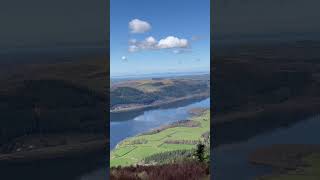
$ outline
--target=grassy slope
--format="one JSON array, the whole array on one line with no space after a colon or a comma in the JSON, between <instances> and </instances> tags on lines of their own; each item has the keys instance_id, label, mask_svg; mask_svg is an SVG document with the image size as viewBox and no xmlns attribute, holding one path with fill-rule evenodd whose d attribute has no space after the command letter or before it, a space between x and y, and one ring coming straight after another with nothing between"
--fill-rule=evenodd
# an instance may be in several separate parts
<instances>
[{"instance_id":1,"label":"grassy slope","mask_svg":"<svg viewBox=\"0 0 320 180\"><path fill-rule=\"evenodd\" d=\"M166 144L165 141L168 140L198 140L202 139L201 135L209 130L210 126L210 111L208 110L202 115L197 117L193 117L192 120L200 122L202 124L198 127L179 127L169 128L158 133L150 135L142 135L133 137L126 139L117 145L117 146L111 153L111 157L110 166L126 166L130 165L137 164L147 157L161 152L177 150L190 149L195 148L195 145L187 144ZM138 140L147 140L147 142L143 144L134 144L134 141Z\"/></svg>"}]
</instances>

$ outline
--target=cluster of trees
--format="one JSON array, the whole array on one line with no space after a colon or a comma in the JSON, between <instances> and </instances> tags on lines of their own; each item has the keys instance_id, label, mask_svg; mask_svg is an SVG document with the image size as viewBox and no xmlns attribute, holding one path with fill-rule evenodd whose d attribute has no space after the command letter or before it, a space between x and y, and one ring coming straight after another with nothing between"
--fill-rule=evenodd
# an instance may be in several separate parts
<instances>
[{"instance_id":1,"label":"cluster of trees","mask_svg":"<svg viewBox=\"0 0 320 180\"><path fill-rule=\"evenodd\" d=\"M196 144L196 148L194 149L189 150L185 149L186 150L179 150L169 151L158 153L147 157L141 162L144 164L166 164L184 162L192 161L196 161L202 163L210 164L210 145L205 142L197 141Z\"/></svg>"},{"instance_id":2,"label":"cluster of trees","mask_svg":"<svg viewBox=\"0 0 320 180\"><path fill-rule=\"evenodd\" d=\"M208 90L208 86L209 87L207 83L190 83L179 81L175 81L173 85L163 87L159 93L160 95L170 97L182 97L193 94L200 93L205 92L203 91Z\"/></svg>"},{"instance_id":3,"label":"cluster of trees","mask_svg":"<svg viewBox=\"0 0 320 180\"><path fill-rule=\"evenodd\" d=\"M173 123L173 126L176 127L198 127L202 124L200 122L191 120L183 120L181 121L180 121Z\"/></svg>"},{"instance_id":4,"label":"cluster of trees","mask_svg":"<svg viewBox=\"0 0 320 180\"><path fill-rule=\"evenodd\" d=\"M186 144L195 145L199 143L199 141L197 140L167 140L163 142L166 142L164 143L171 144Z\"/></svg>"},{"instance_id":5,"label":"cluster of trees","mask_svg":"<svg viewBox=\"0 0 320 180\"><path fill-rule=\"evenodd\" d=\"M111 104L110 102L111 107L122 104L128 104L132 103L137 104L148 104L153 102L159 99L159 95L154 93L145 93L137 89L129 87L119 87L112 91L111 91L110 95L111 99Z\"/></svg>"},{"instance_id":6,"label":"cluster of trees","mask_svg":"<svg viewBox=\"0 0 320 180\"><path fill-rule=\"evenodd\" d=\"M210 144L210 131L208 131L204 133L200 136L204 139L204 144L209 146Z\"/></svg>"},{"instance_id":7,"label":"cluster of trees","mask_svg":"<svg viewBox=\"0 0 320 180\"><path fill-rule=\"evenodd\" d=\"M146 157L143 161L144 164L164 164L176 162L181 161L187 159L191 159L193 154L193 151L191 150L176 150L172 151L168 151L159 153Z\"/></svg>"},{"instance_id":8,"label":"cluster of trees","mask_svg":"<svg viewBox=\"0 0 320 180\"><path fill-rule=\"evenodd\" d=\"M130 145L141 144L145 144L149 141L145 139L134 139L136 140L129 141L128 145L129 144Z\"/></svg>"},{"instance_id":9,"label":"cluster of trees","mask_svg":"<svg viewBox=\"0 0 320 180\"><path fill-rule=\"evenodd\" d=\"M207 144L203 143L199 143L196 148L194 152L193 153L193 157L197 159L199 162L208 164L209 167L210 163L210 146Z\"/></svg>"}]
</instances>

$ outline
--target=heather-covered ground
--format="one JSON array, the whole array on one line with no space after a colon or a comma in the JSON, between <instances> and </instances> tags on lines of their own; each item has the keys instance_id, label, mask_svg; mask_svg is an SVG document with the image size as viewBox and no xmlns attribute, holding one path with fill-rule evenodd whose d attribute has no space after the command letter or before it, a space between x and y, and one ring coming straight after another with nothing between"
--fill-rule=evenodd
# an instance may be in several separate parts
<instances>
[{"instance_id":1,"label":"heather-covered ground","mask_svg":"<svg viewBox=\"0 0 320 180\"><path fill-rule=\"evenodd\" d=\"M111 169L111 174L110 178L113 180L144 180L148 179L157 180L175 180L179 179L190 180L209 180L210 178L209 167L207 163L202 163L195 161L184 161L186 162L162 165L142 166L129 167L121 168L120 167Z\"/></svg>"}]
</instances>

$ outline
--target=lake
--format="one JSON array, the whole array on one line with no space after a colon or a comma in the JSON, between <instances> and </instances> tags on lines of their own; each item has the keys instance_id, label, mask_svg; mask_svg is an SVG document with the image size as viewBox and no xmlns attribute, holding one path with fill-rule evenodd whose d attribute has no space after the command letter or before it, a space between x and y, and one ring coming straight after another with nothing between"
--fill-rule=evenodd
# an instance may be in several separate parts
<instances>
[{"instance_id":1,"label":"lake","mask_svg":"<svg viewBox=\"0 0 320 180\"><path fill-rule=\"evenodd\" d=\"M114 148L118 143L126 138L151 130L153 128L155 128L181 120L184 120L190 118L189 110L193 108L210 108L210 98L208 98L203 100L189 101L182 102L173 104L174 105L168 105L164 107L152 110L148 110L140 112L123 113L109 116L111 121L110 126L110 150ZM103 179L106 169L102 167L87 173L80 177L80 180L92 180Z\"/></svg>"},{"instance_id":2,"label":"lake","mask_svg":"<svg viewBox=\"0 0 320 180\"><path fill-rule=\"evenodd\" d=\"M111 115L110 134L110 149L113 149L118 143L126 138L148 131L154 128L157 128L163 125L170 124L177 121L181 120L185 120L191 117L188 112L190 109L198 107L203 108L210 108L210 98L206 99L195 102L182 106L167 108L161 108L154 110L148 110L140 113L140 115L135 116L131 116L131 113L128 113L126 116L130 118L126 118L122 116L115 116Z\"/></svg>"}]
</instances>

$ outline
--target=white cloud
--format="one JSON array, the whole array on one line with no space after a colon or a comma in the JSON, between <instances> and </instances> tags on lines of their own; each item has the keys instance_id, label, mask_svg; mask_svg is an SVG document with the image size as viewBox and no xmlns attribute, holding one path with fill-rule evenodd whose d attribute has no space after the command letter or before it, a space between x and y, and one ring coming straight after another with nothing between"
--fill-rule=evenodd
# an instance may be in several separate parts
<instances>
[{"instance_id":1,"label":"white cloud","mask_svg":"<svg viewBox=\"0 0 320 180\"><path fill-rule=\"evenodd\" d=\"M137 40L135 39L130 39L129 42L130 45L133 45L137 43Z\"/></svg>"},{"instance_id":2,"label":"white cloud","mask_svg":"<svg viewBox=\"0 0 320 180\"><path fill-rule=\"evenodd\" d=\"M139 47L135 45L130 45L128 49L129 52L135 52L139 50Z\"/></svg>"},{"instance_id":3,"label":"white cloud","mask_svg":"<svg viewBox=\"0 0 320 180\"><path fill-rule=\"evenodd\" d=\"M122 56L121 59L125 61L126 59L127 61L127 57L126 56Z\"/></svg>"},{"instance_id":4,"label":"white cloud","mask_svg":"<svg viewBox=\"0 0 320 180\"><path fill-rule=\"evenodd\" d=\"M144 40L138 43L137 42L137 46L141 49L155 49L156 47L157 41L154 37L150 36L151 37L148 37Z\"/></svg>"},{"instance_id":5,"label":"white cloud","mask_svg":"<svg viewBox=\"0 0 320 180\"><path fill-rule=\"evenodd\" d=\"M129 46L128 51L131 52L136 52L140 50L156 49L157 41L154 37L150 36L151 37L147 37L145 40L141 41L137 41L133 39L129 40Z\"/></svg>"},{"instance_id":6,"label":"white cloud","mask_svg":"<svg viewBox=\"0 0 320 180\"><path fill-rule=\"evenodd\" d=\"M172 36L169 36L165 38L160 40L158 43L157 47L161 49L174 48L184 48L188 47L188 40L186 39L180 39L176 37Z\"/></svg>"},{"instance_id":7,"label":"white cloud","mask_svg":"<svg viewBox=\"0 0 320 180\"><path fill-rule=\"evenodd\" d=\"M155 45L157 42L155 38L151 36L145 39L146 44L151 45Z\"/></svg>"},{"instance_id":8,"label":"white cloud","mask_svg":"<svg viewBox=\"0 0 320 180\"><path fill-rule=\"evenodd\" d=\"M150 36L145 39L141 41L137 41L134 39L129 40L129 46L128 51L131 52L136 52L140 50L148 50L167 49L174 49L172 52L176 54L178 54L184 52L188 52L191 50L186 50L187 47L188 49L189 44L187 39L181 39L173 36L169 36L159 41L157 41L154 37Z\"/></svg>"},{"instance_id":9,"label":"white cloud","mask_svg":"<svg viewBox=\"0 0 320 180\"><path fill-rule=\"evenodd\" d=\"M151 28L150 22L149 24L148 22L137 19L134 19L130 21L129 24L129 28L131 31L131 33L143 33L149 31Z\"/></svg>"}]
</instances>

